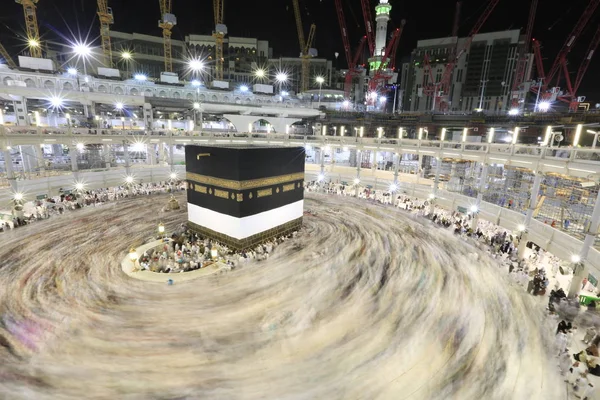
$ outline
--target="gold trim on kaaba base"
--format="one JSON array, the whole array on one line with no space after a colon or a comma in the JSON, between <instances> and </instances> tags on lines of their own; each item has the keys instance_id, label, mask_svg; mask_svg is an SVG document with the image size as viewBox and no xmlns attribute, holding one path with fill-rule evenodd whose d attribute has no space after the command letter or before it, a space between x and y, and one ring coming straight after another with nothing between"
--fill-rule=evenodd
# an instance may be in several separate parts
<instances>
[{"instance_id":1,"label":"gold trim on kaaba base","mask_svg":"<svg viewBox=\"0 0 600 400\"><path fill-rule=\"evenodd\" d=\"M244 190L280 184L298 180L303 180L305 175L304 172L290 174L243 181L238 181L212 177L198 174L190 172L186 172L186 179L199 183L234 190Z\"/></svg>"},{"instance_id":2,"label":"gold trim on kaaba base","mask_svg":"<svg viewBox=\"0 0 600 400\"><path fill-rule=\"evenodd\" d=\"M201 235L217 241L226 245L235 250L242 250L250 248L278 236L286 235L301 228L303 217L301 217L291 221L243 239L237 239L210 229L199 225L188 220L188 227L193 231Z\"/></svg>"}]
</instances>

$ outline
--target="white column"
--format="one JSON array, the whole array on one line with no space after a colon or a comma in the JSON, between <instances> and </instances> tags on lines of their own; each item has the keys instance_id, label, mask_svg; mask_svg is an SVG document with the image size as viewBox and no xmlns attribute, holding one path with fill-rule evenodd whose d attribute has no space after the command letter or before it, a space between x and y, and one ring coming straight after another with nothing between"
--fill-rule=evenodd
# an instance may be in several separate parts
<instances>
[{"instance_id":1,"label":"white column","mask_svg":"<svg viewBox=\"0 0 600 400\"><path fill-rule=\"evenodd\" d=\"M375 171L377 168L377 152L376 150L372 150L371 153L371 167L372 171Z\"/></svg>"},{"instance_id":2,"label":"white column","mask_svg":"<svg viewBox=\"0 0 600 400\"><path fill-rule=\"evenodd\" d=\"M26 103L27 99L23 96L21 99L13 101L13 105L15 112L16 121L16 125L21 126L29 125L28 116L27 104Z\"/></svg>"},{"instance_id":3,"label":"white column","mask_svg":"<svg viewBox=\"0 0 600 400\"><path fill-rule=\"evenodd\" d=\"M111 149L111 145L107 144L104 144L103 147L103 155L105 163L105 168L110 168L111 166L111 152L110 154Z\"/></svg>"},{"instance_id":4,"label":"white column","mask_svg":"<svg viewBox=\"0 0 600 400\"><path fill-rule=\"evenodd\" d=\"M399 169L400 161L400 155L399 153L395 153L393 157L394 157L394 182L397 186L398 184Z\"/></svg>"},{"instance_id":5,"label":"white column","mask_svg":"<svg viewBox=\"0 0 600 400\"><path fill-rule=\"evenodd\" d=\"M39 168L40 173L41 172L45 171L45 163L43 150L41 145L34 145L35 152L37 164Z\"/></svg>"},{"instance_id":6,"label":"white column","mask_svg":"<svg viewBox=\"0 0 600 400\"><path fill-rule=\"evenodd\" d=\"M357 160L357 168L356 177L359 181L359 183L355 185L355 197L358 198L359 193L360 179L360 175L362 159L362 154L360 150L357 150L356 154Z\"/></svg>"},{"instance_id":7,"label":"white column","mask_svg":"<svg viewBox=\"0 0 600 400\"><path fill-rule=\"evenodd\" d=\"M147 154L147 163L151 165L154 165L155 163L155 145L152 143L151 143L146 146Z\"/></svg>"},{"instance_id":8,"label":"white column","mask_svg":"<svg viewBox=\"0 0 600 400\"><path fill-rule=\"evenodd\" d=\"M439 188L439 184L440 176L442 161L441 157L436 157L436 163L435 176L433 188L433 194L436 195Z\"/></svg>"},{"instance_id":9,"label":"white column","mask_svg":"<svg viewBox=\"0 0 600 400\"><path fill-rule=\"evenodd\" d=\"M533 185L531 189L529 202L527 211L523 225L524 230L521 235L518 247L518 251L517 253L519 258L523 258L526 245L528 241L528 232L531 221L533 217L533 214L537 206L537 199L539 195L540 186L543 179L543 173L538 171L535 176Z\"/></svg>"},{"instance_id":10,"label":"white column","mask_svg":"<svg viewBox=\"0 0 600 400\"><path fill-rule=\"evenodd\" d=\"M159 144L159 164L162 164L165 160L165 144L166 143L162 142L160 143Z\"/></svg>"},{"instance_id":11,"label":"white column","mask_svg":"<svg viewBox=\"0 0 600 400\"><path fill-rule=\"evenodd\" d=\"M75 145L73 143L69 148L69 154L71 162L72 172L75 179L76 180L78 180L79 174L77 159L78 155L78 151Z\"/></svg>"},{"instance_id":12,"label":"white column","mask_svg":"<svg viewBox=\"0 0 600 400\"><path fill-rule=\"evenodd\" d=\"M475 211L472 221L471 228L474 232L477 230L479 217L480 208L487 180L488 168L488 164L483 162L480 179L478 187L478 194L476 200L477 213Z\"/></svg>"},{"instance_id":13,"label":"white column","mask_svg":"<svg viewBox=\"0 0 600 400\"><path fill-rule=\"evenodd\" d=\"M132 175L131 174L130 156L129 153L128 144L125 140L123 143L123 148L125 164L126 174L128 176Z\"/></svg>"},{"instance_id":14,"label":"white column","mask_svg":"<svg viewBox=\"0 0 600 400\"><path fill-rule=\"evenodd\" d=\"M3 150L4 160L7 178L13 192L17 192L17 182L14 175L13 164L12 157L10 152L11 151L5 148Z\"/></svg>"},{"instance_id":15,"label":"white column","mask_svg":"<svg viewBox=\"0 0 600 400\"><path fill-rule=\"evenodd\" d=\"M175 145L172 143L170 143L169 146L169 163L171 171L174 169L174 155Z\"/></svg>"},{"instance_id":16,"label":"white column","mask_svg":"<svg viewBox=\"0 0 600 400\"><path fill-rule=\"evenodd\" d=\"M568 296L572 297L577 295L581 287L582 281L586 276L587 269L586 262L589 252L594 245L596 237L600 228L600 191L596 198L592 214L590 223L585 233L585 237L583 245L578 255L580 261L575 264L575 273L570 286Z\"/></svg>"},{"instance_id":17,"label":"white column","mask_svg":"<svg viewBox=\"0 0 600 400\"><path fill-rule=\"evenodd\" d=\"M143 116L145 128L147 130L152 130L153 123L153 119L152 106L150 103L144 103L143 108Z\"/></svg>"}]
</instances>

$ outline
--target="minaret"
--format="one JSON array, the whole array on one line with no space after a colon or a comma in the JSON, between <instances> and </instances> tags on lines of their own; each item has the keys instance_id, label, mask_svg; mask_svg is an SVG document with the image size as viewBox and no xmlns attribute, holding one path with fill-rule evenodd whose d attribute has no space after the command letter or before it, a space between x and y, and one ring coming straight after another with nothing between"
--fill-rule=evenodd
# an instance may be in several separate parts
<instances>
[{"instance_id":1,"label":"minaret","mask_svg":"<svg viewBox=\"0 0 600 400\"><path fill-rule=\"evenodd\" d=\"M388 0L380 0L380 3L375 7L376 15L376 25L375 52L375 56L382 56L384 52L386 46L387 36L387 31L388 23L390 19L390 13L392 6L388 2Z\"/></svg>"},{"instance_id":2,"label":"minaret","mask_svg":"<svg viewBox=\"0 0 600 400\"><path fill-rule=\"evenodd\" d=\"M376 15L376 32L374 54L370 60L370 66L372 71L378 69L381 61L381 58L384 54L387 42L387 33L388 23L390 19L390 13L392 6L387 2L390 0L380 0L379 4L375 7Z\"/></svg>"}]
</instances>

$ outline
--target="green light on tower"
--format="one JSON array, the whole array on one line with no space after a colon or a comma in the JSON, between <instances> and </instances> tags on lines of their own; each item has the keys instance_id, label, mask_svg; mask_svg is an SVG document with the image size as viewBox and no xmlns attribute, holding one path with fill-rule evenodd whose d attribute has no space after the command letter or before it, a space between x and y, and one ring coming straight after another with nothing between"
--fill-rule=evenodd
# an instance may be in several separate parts
<instances>
[{"instance_id":1,"label":"green light on tower","mask_svg":"<svg viewBox=\"0 0 600 400\"><path fill-rule=\"evenodd\" d=\"M376 15L387 14L389 15L392 7L391 5L386 3L387 4L380 4L375 7L376 13Z\"/></svg>"}]
</instances>

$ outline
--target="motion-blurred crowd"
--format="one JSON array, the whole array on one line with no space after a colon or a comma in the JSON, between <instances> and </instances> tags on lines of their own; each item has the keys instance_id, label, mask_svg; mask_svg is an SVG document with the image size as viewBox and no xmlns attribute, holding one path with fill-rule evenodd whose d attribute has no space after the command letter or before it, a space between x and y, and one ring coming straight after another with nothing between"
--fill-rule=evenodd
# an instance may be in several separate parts
<instances>
[{"instance_id":1,"label":"motion-blurred crowd","mask_svg":"<svg viewBox=\"0 0 600 400\"><path fill-rule=\"evenodd\" d=\"M544 266L550 266L553 279L562 267L558 258L531 243L526 244L531 250L527 259L518 257L519 234L507 230L484 220L478 220L475 228L472 223L473 215L443 209L427 201L408 196L402 193L379 190L367 187L359 187L330 182L309 181L305 183L306 190L310 191L354 197L358 191L359 198L404 209L412 214L427 218L435 224L447 229L484 249L493 258L498 259L500 267L508 272L511 279L533 296L546 296L550 280ZM562 318L556 330L556 351L554 355L559 358L558 365L559 369L576 398L591 400L599 394L591 379L591 375L600 376L600 362L598 345L600 347L600 313L596 312L596 303L592 301L586 306L581 305L579 297L569 300L556 279L554 289L550 291L548 306L549 322L553 324ZM572 352L580 346L574 339L577 330L573 323L586 330L582 341L588 347Z\"/></svg>"},{"instance_id":2,"label":"motion-blurred crowd","mask_svg":"<svg viewBox=\"0 0 600 400\"><path fill-rule=\"evenodd\" d=\"M165 182L153 183L139 183L128 186L121 186L89 190L59 190L60 195L26 202L25 200L20 201L22 210L16 213L15 209L6 213L4 219L0 219L0 233L12 229L23 226L77 209L90 206L98 206L121 199L136 196L160 194L183 190L186 184L182 181L174 183ZM7 213L11 213L9 218Z\"/></svg>"}]
</instances>

